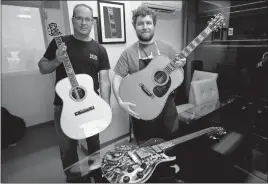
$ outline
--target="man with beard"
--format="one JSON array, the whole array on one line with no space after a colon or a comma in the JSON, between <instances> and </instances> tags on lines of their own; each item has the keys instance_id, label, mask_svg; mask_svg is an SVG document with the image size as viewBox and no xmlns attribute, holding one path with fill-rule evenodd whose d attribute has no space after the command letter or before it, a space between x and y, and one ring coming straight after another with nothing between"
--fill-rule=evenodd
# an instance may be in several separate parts
<instances>
[{"instance_id":1,"label":"man with beard","mask_svg":"<svg viewBox=\"0 0 268 184\"><path fill-rule=\"evenodd\" d=\"M166 140L171 138L170 135L172 127L176 124L178 124L177 112L174 100L175 96L175 92L172 92L168 98L164 108L160 115L156 118L152 120L148 121L141 120L138 114L134 112L129 108L136 105L128 102L123 102L119 95L119 87L122 81L128 74L132 74L141 70L148 65L149 62L156 56L161 54L168 56L171 60L176 59L179 67L183 67L186 62L186 59L180 60L179 59L174 48L160 41L153 39L155 30L157 16L155 11L150 9L145 6L141 6L133 11L132 22L138 38L138 41L123 51L114 69L115 73L113 81L113 90L120 107L131 115L131 120L129 120L133 122L133 129L135 137L138 143L140 143L154 137L158 138L162 138Z\"/></svg>"},{"instance_id":2,"label":"man with beard","mask_svg":"<svg viewBox=\"0 0 268 184\"><path fill-rule=\"evenodd\" d=\"M58 49L54 38L50 43L44 55L39 62L38 66L42 74L47 74L56 71L56 83L67 76L65 69L62 62L65 56L64 51L66 50L70 59L70 61L76 74L87 74L92 77L94 84L94 89L97 94L99 94L97 90L100 88L100 96L110 105L110 98L111 86L109 76L110 65L106 49L90 37L90 32L94 21L92 8L90 6L83 4L79 4L74 7L72 21L74 31L73 35L62 36L63 43ZM77 148L77 140L74 140L66 136L63 132L60 125L60 120L63 102L55 92L54 106L55 104L54 113L54 122L60 149L60 153L63 167L65 170L66 177L66 182L89 182L87 177L82 178L80 172L73 173L67 168L78 161ZM99 133L86 139L88 150L88 154L91 154L100 149ZM93 161L89 161L89 164L92 165ZM99 173L99 178L101 178L101 173Z\"/></svg>"}]
</instances>

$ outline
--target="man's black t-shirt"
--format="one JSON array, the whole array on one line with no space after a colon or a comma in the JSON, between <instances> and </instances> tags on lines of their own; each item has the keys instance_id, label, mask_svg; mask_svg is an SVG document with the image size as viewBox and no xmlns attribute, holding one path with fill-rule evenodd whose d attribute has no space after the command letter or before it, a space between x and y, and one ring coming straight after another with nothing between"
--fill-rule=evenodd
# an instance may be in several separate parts
<instances>
[{"instance_id":1,"label":"man's black t-shirt","mask_svg":"<svg viewBox=\"0 0 268 184\"><path fill-rule=\"evenodd\" d=\"M110 69L109 61L106 49L94 40L88 41L82 41L75 39L73 35L69 35L67 36L61 36L62 40L67 47L67 52L71 63L74 70L75 74L87 74L91 76L94 82L94 89L97 93L99 86L98 74L100 70L106 70ZM57 46L54 38L50 43L44 55L45 58L49 60L53 60L56 55ZM57 67L56 72L56 83L67 76L63 63ZM54 105L62 105L62 101L59 96L55 93Z\"/></svg>"}]
</instances>

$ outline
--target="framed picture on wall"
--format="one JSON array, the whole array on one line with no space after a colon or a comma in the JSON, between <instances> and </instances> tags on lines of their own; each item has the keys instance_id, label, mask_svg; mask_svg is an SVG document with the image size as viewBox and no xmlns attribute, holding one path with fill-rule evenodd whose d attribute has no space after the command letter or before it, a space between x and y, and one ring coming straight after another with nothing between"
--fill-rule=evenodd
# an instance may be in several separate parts
<instances>
[{"instance_id":1,"label":"framed picture on wall","mask_svg":"<svg viewBox=\"0 0 268 184\"><path fill-rule=\"evenodd\" d=\"M212 32L212 40L214 41L227 40L227 35L228 29L226 28L220 28L217 32L215 31Z\"/></svg>"},{"instance_id":2,"label":"framed picture on wall","mask_svg":"<svg viewBox=\"0 0 268 184\"><path fill-rule=\"evenodd\" d=\"M125 19L125 10L124 3L111 2L105 1L98 1L98 9L99 19L100 31L99 29L100 35L99 42L103 44L116 43L126 43Z\"/></svg>"},{"instance_id":3,"label":"framed picture on wall","mask_svg":"<svg viewBox=\"0 0 268 184\"><path fill-rule=\"evenodd\" d=\"M212 40L215 41L220 41L222 36L221 35L221 29L216 30L218 31L213 31L212 34Z\"/></svg>"},{"instance_id":4,"label":"framed picture on wall","mask_svg":"<svg viewBox=\"0 0 268 184\"><path fill-rule=\"evenodd\" d=\"M98 21L98 17L94 17L94 21L93 26L90 33L90 37L96 41L97 42L99 42L99 26L98 28L99 24Z\"/></svg>"}]
</instances>

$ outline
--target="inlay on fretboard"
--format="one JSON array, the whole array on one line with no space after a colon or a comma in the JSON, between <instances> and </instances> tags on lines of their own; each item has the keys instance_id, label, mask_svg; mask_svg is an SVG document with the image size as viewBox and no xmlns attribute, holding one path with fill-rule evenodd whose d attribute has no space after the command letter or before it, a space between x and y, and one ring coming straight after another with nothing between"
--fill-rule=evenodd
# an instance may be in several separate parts
<instances>
[{"instance_id":1,"label":"inlay on fretboard","mask_svg":"<svg viewBox=\"0 0 268 184\"><path fill-rule=\"evenodd\" d=\"M210 33L215 30L219 28L226 19L220 14L218 14L202 32L191 42L179 53L178 57L181 59L185 58L190 55L199 44L201 44ZM167 74L171 74L172 72L176 67L176 60L173 60L165 67L164 72L165 70Z\"/></svg>"},{"instance_id":2,"label":"inlay on fretboard","mask_svg":"<svg viewBox=\"0 0 268 184\"><path fill-rule=\"evenodd\" d=\"M162 143L158 145L157 146L163 150L167 149L176 145L187 141L198 137L202 135L206 134L214 130L215 129L208 128L203 130L184 136L167 142Z\"/></svg>"},{"instance_id":3,"label":"inlay on fretboard","mask_svg":"<svg viewBox=\"0 0 268 184\"><path fill-rule=\"evenodd\" d=\"M191 43L187 45L188 46L184 48L179 55L180 58L185 58L193 51L212 31L211 29L207 27L207 28L200 33Z\"/></svg>"},{"instance_id":4,"label":"inlay on fretboard","mask_svg":"<svg viewBox=\"0 0 268 184\"><path fill-rule=\"evenodd\" d=\"M76 78L72 65L68 56L67 51L64 52L65 56L63 60L63 62L67 75L72 86L73 87L77 87L79 85ZM58 48L63 42L60 36L56 37L55 36L55 40L56 42Z\"/></svg>"}]
</instances>

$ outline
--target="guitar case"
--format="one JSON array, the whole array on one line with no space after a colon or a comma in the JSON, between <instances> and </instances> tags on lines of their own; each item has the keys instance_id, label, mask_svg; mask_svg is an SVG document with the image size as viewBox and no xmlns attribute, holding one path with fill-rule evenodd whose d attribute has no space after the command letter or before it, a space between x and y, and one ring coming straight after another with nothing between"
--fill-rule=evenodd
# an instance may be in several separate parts
<instances>
[{"instance_id":1,"label":"guitar case","mask_svg":"<svg viewBox=\"0 0 268 184\"><path fill-rule=\"evenodd\" d=\"M1 108L1 136L2 134L1 141L1 147L3 148L7 148L8 146L16 143L20 140L21 140L25 133L26 129L26 125L25 121L22 118L12 115L6 108L2 107Z\"/></svg>"}]
</instances>

